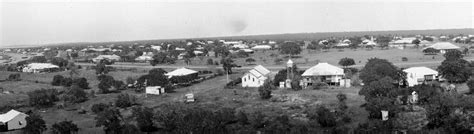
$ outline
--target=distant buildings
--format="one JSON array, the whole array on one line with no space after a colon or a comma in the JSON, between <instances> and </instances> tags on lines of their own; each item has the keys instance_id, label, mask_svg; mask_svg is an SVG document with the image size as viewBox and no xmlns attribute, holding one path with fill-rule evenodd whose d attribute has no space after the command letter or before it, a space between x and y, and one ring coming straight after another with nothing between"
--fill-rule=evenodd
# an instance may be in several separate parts
<instances>
[{"instance_id":1,"label":"distant buildings","mask_svg":"<svg viewBox=\"0 0 474 134\"><path fill-rule=\"evenodd\" d=\"M100 55L95 58L92 59L93 62L97 62L96 63L101 61L102 60L107 59L105 60L115 61L119 61L121 59L120 56L118 56L114 54L115 55Z\"/></svg>"},{"instance_id":2,"label":"distant buildings","mask_svg":"<svg viewBox=\"0 0 474 134\"><path fill-rule=\"evenodd\" d=\"M443 54L450 50L456 50L461 48L449 42L439 42L437 43L436 43L432 45L425 48L424 47L424 52L427 53L425 50L429 49L427 48L431 48L435 50L436 50L437 53L441 53Z\"/></svg>"}]
</instances>

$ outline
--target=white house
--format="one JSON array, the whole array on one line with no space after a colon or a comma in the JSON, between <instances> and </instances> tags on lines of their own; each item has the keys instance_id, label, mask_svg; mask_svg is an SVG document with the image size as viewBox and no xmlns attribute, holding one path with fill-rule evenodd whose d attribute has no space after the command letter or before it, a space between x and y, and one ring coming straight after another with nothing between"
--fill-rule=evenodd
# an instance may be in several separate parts
<instances>
[{"instance_id":1,"label":"white house","mask_svg":"<svg viewBox=\"0 0 474 134\"><path fill-rule=\"evenodd\" d=\"M250 49L257 50L267 50L271 49L271 46L267 45L258 45L253 47Z\"/></svg>"},{"instance_id":2,"label":"white house","mask_svg":"<svg viewBox=\"0 0 474 134\"><path fill-rule=\"evenodd\" d=\"M170 78L174 76L184 76L189 75L196 74L199 72L197 71L192 70L182 67L184 68L179 68L171 72L164 74Z\"/></svg>"},{"instance_id":3,"label":"white house","mask_svg":"<svg viewBox=\"0 0 474 134\"><path fill-rule=\"evenodd\" d=\"M93 62L98 62L104 59L107 59L113 61L118 61L120 60L120 56L118 56L114 54L115 55L100 55L95 58L92 59Z\"/></svg>"},{"instance_id":4,"label":"white house","mask_svg":"<svg viewBox=\"0 0 474 134\"><path fill-rule=\"evenodd\" d=\"M242 87L258 87L263 86L264 82L269 78L270 71L264 67L260 65L258 65L248 72L243 75L241 79L242 79Z\"/></svg>"},{"instance_id":5,"label":"white house","mask_svg":"<svg viewBox=\"0 0 474 134\"><path fill-rule=\"evenodd\" d=\"M443 54L450 50L460 49L461 48L449 42L439 42L437 43L436 43L432 45L425 48L423 49L432 48L439 51L439 52Z\"/></svg>"},{"instance_id":6,"label":"white house","mask_svg":"<svg viewBox=\"0 0 474 134\"><path fill-rule=\"evenodd\" d=\"M413 86L420 84L421 84L426 81L433 81L438 79L438 72L432 69L425 67L412 67L404 70L403 71L407 73L407 78L408 86L412 87Z\"/></svg>"},{"instance_id":7,"label":"white house","mask_svg":"<svg viewBox=\"0 0 474 134\"><path fill-rule=\"evenodd\" d=\"M27 124L26 120L25 119L28 115L25 114L18 111L12 109L8 112L4 114L0 114L0 126L6 126L7 130L11 130L20 129L24 128Z\"/></svg>"},{"instance_id":8,"label":"white house","mask_svg":"<svg viewBox=\"0 0 474 134\"><path fill-rule=\"evenodd\" d=\"M136 58L135 59L135 60L140 62L144 62L149 61L154 59L150 56L140 56Z\"/></svg>"},{"instance_id":9,"label":"white house","mask_svg":"<svg viewBox=\"0 0 474 134\"><path fill-rule=\"evenodd\" d=\"M45 72L49 72L59 70L59 66L51 64L52 63L31 63L29 64L25 67L22 69L22 72L36 73Z\"/></svg>"},{"instance_id":10,"label":"white house","mask_svg":"<svg viewBox=\"0 0 474 134\"><path fill-rule=\"evenodd\" d=\"M303 78L302 83L303 81L303 86L311 86L313 83L318 82L322 82L326 83L330 85L339 85L341 80L342 79L344 75L344 71L343 69L333 65L331 65L327 63L320 63L306 70L305 71L302 75Z\"/></svg>"}]
</instances>

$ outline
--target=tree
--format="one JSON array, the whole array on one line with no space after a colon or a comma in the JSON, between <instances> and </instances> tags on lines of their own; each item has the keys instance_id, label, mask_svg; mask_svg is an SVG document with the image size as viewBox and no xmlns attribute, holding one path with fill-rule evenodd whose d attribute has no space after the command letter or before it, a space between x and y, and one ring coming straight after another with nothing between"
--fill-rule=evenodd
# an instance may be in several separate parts
<instances>
[{"instance_id":1,"label":"tree","mask_svg":"<svg viewBox=\"0 0 474 134\"><path fill-rule=\"evenodd\" d=\"M74 85L69 88L69 89L65 91L63 98L64 101L72 103L78 103L83 102L87 100L87 94L83 89L76 85Z\"/></svg>"},{"instance_id":2,"label":"tree","mask_svg":"<svg viewBox=\"0 0 474 134\"><path fill-rule=\"evenodd\" d=\"M207 64L210 65L214 65L214 63L212 59L210 58L208 59L207 60Z\"/></svg>"},{"instance_id":3,"label":"tree","mask_svg":"<svg viewBox=\"0 0 474 134\"><path fill-rule=\"evenodd\" d=\"M134 96L127 94L120 94L115 101L115 105L118 107L123 108L129 107L136 103L136 98Z\"/></svg>"},{"instance_id":4,"label":"tree","mask_svg":"<svg viewBox=\"0 0 474 134\"><path fill-rule=\"evenodd\" d=\"M50 83L54 86L60 86L64 78L62 75L55 75L53 78L52 82Z\"/></svg>"},{"instance_id":5,"label":"tree","mask_svg":"<svg viewBox=\"0 0 474 134\"><path fill-rule=\"evenodd\" d=\"M29 101L30 105L38 107L48 107L54 105L54 102L59 100L57 96L58 94L57 90L55 89L39 89L41 90L36 90L28 92Z\"/></svg>"},{"instance_id":6,"label":"tree","mask_svg":"<svg viewBox=\"0 0 474 134\"><path fill-rule=\"evenodd\" d=\"M111 107L110 107L99 113L95 118L97 127L103 127L103 130L107 133L113 133L117 134L120 133L124 125L122 123L122 116L117 108Z\"/></svg>"},{"instance_id":7,"label":"tree","mask_svg":"<svg viewBox=\"0 0 474 134\"><path fill-rule=\"evenodd\" d=\"M297 55L301 53L302 50L301 49L295 42L285 42L284 44L280 46L280 53L285 54L287 54L291 56L293 55Z\"/></svg>"},{"instance_id":8,"label":"tree","mask_svg":"<svg viewBox=\"0 0 474 134\"><path fill-rule=\"evenodd\" d=\"M471 79L467 82L467 86L469 87L469 92L470 94L474 94L474 79Z\"/></svg>"},{"instance_id":9,"label":"tree","mask_svg":"<svg viewBox=\"0 0 474 134\"><path fill-rule=\"evenodd\" d=\"M109 72L108 68L107 68L105 63L101 62L98 62L96 66L95 67L97 76L98 75L103 74L107 74Z\"/></svg>"},{"instance_id":10,"label":"tree","mask_svg":"<svg viewBox=\"0 0 474 134\"><path fill-rule=\"evenodd\" d=\"M79 129L76 124L75 124L71 121L66 120L62 121L58 123L54 123L51 128L53 134L70 134L77 133Z\"/></svg>"},{"instance_id":11,"label":"tree","mask_svg":"<svg viewBox=\"0 0 474 134\"><path fill-rule=\"evenodd\" d=\"M422 42L418 39L416 39L412 41L412 44L415 44L415 48L419 48L419 44Z\"/></svg>"},{"instance_id":12,"label":"tree","mask_svg":"<svg viewBox=\"0 0 474 134\"><path fill-rule=\"evenodd\" d=\"M40 134L45 131L47 130L47 128L45 124L45 122L40 115L36 113L33 113L31 114L25 118L27 124L25 128L24 129L25 132L29 134Z\"/></svg>"},{"instance_id":13,"label":"tree","mask_svg":"<svg viewBox=\"0 0 474 134\"><path fill-rule=\"evenodd\" d=\"M320 106L317 110L316 112L317 116L317 120L319 124L323 127L332 127L336 126L336 118L334 114L327 108L323 106Z\"/></svg>"},{"instance_id":14,"label":"tree","mask_svg":"<svg viewBox=\"0 0 474 134\"><path fill-rule=\"evenodd\" d=\"M347 66L355 65L355 63L354 59L345 57L346 58L342 58L339 62L338 64L344 67L345 68L349 67Z\"/></svg>"},{"instance_id":15,"label":"tree","mask_svg":"<svg viewBox=\"0 0 474 134\"><path fill-rule=\"evenodd\" d=\"M37 56L33 57L31 60L30 58L30 62L35 63L46 63L47 62L47 58L46 60L45 56Z\"/></svg>"},{"instance_id":16,"label":"tree","mask_svg":"<svg viewBox=\"0 0 474 134\"><path fill-rule=\"evenodd\" d=\"M156 68L151 70L150 70L148 74L146 75L144 75L138 78L138 83L145 83L145 80L147 85L143 85L146 86L159 86L164 87L168 85L169 84L169 80L167 76L165 76L166 71L160 68Z\"/></svg>"},{"instance_id":17,"label":"tree","mask_svg":"<svg viewBox=\"0 0 474 134\"><path fill-rule=\"evenodd\" d=\"M132 110L132 115L135 119L137 123L137 125L142 132L151 132L156 131L157 128L154 125L153 120L154 116L153 109L146 107L134 107Z\"/></svg>"},{"instance_id":18,"label":"tree","mask_svg":"<svg viewBox=\"0 0 474 134\"><path fill-rule=\"evenodd\" d=\"M168 59L168 54L163 52L160 52L154 55L153 56L152 58L154 59L150 61L150 63L153 67L154 66L158 64L160 64L167 63L167 62L169 58Z\"/></svg>"},{"instance_id":19,"label":"tree","mask_svg":"<svg viewBox=\"0 0 474 134\"><path fill-rule=\"evenodd\" d=\"M51 59L51 63L60 67L60 68L64 68L68 65L68 61L60 57L55 57Z\"/></svg>"},{"instance_id":20,"label":"tree","mask_svg":"<svg viewBox=\"0 0 474 134\"><path fill-rule=\"evenodd\" d=\"M380 79L388 76L389 77L394 80L400 82L406 79L406 73L400 70L390 62L385 59L372 58L368 60L368 61L364 67L360 72L360 76L359 76L362 81L367 84Z\"/></svg>"},{"instance_id":21,"label":"tree","mask_svg":"<svg viewBox=\"0 0 474 134\"><path fill-rule=\"evenodd\" d=\"M100 103L92 105L91 110L93 113L98 114L101 112L102 112L109 108L110 106L106 104L102 103Z\"/></svg>"},{"instance_id":22,"label":"tree","mask_svg":"<svg viewBox=\"0 0 474 134\"><path fill-rule=\"evenodd\" d=\"M261 99L268 99L272 97L271 92L273 91L270 91L274 88L273 87L269 81L265 81L263 85L264 86L259 87L258 90L259 94Z\"/></svg>"},{"instance_id":23,"label":"tree","mask_svg":"<svg viewBox=\"0 0 474 134\"><path fill-rule=\"evenodd\" d=\"M88 83L86 78L82 77L84 78L77 78L72 81L72 85L76 85L81 88L84 89L89 89L89 83Z\"/></svg>"},{"instance_id":24,"label":"tree","mask_svg":"<svg viewBox=\"0 0 474 134\"><path fill-rule=\"evenodd\" d=\"M387 36L378 36L376 40L378 44L379 44L381 49L388 49L389 42L391 41L391 38Z\"/></svg>"},{"instance_id":25,"label":"tree","mask_svg":"<svg viewBox=\"0 0 474 134\"><path fill-rule=\"evenodd\" d=\"M469 66L469 64L466 60L462 59L462 53L458 50L452 50L454 51L449 51L443 55L447 59L445 59L438 68L438 70L442 76L450 82L462 82L467 81L471 73Z\"/></svg>"},{"instance_id":26,"label":"tree","mask_svg":"<svg viewBox=\"0 0 474 134\"><path fill-rule=\"evenodd\" d=\"M249 64L256 61L256 60L252 58L248 58L244 61L247 62Z\"/></svg>"},{"instance_id":27,"label":"tree","mask_svg":"<svg viewBox=\"0 0 474 134\"><path fill-rule=\"evenodd\" d=\"M105 75L101 75L98 77L99 81L98 88L101 90L98 90L102 93L107 93L111 92L109 90L113 85L114 87L115 82L114 78L111 76Z\"/></svg>"},{"instance_id":28,"label":"tree","mask_svg":"<svg viewBox=\"0 0 474 134\"><path fill-rule=\"evenodd\" d=\"M225 58L224 57L221 61L222 66L223 65L224 72L225 70L228 74L232 74L232 68L236 66L234 63L234 61L229 57Z\"/></svg>"}]
</instances>

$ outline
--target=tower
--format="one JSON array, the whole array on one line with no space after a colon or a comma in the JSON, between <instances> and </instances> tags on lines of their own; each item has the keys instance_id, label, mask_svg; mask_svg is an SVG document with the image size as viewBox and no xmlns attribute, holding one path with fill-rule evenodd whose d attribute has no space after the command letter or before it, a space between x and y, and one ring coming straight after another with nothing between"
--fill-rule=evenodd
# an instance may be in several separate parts
<instances>
[{"instance_id":1,"label":"tower","mask_svg":"<svg viewBox=\"0 0 474 134\"><path fill-rule=\"evenodd\" d=\"M287 78L285 82L286 88L291 88L291 84L293 75L293 62L290 58L287 63Z\"/></svg>"}]
</instances>

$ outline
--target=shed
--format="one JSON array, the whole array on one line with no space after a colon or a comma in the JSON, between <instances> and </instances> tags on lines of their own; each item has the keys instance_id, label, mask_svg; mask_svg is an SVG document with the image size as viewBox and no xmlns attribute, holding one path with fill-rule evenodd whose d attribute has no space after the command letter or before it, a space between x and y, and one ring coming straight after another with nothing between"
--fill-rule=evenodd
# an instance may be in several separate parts
<instances>
[{"instance_id":1,"label":"shed","mask_svg":"<svg viewBox=\"0 0 474 134\"><path fill-rule=\"evenodd\" d=\"M13 109L8 112L4 114L0 114L0 126L6 126L7 130L11 130L20 129L24 128L27 124L26 119L25 119L28 115L21 112L17 111Z\"/></svg>"}]
</instances>

